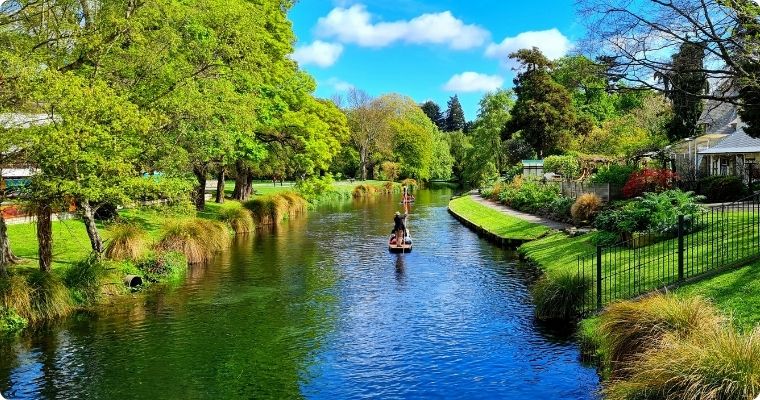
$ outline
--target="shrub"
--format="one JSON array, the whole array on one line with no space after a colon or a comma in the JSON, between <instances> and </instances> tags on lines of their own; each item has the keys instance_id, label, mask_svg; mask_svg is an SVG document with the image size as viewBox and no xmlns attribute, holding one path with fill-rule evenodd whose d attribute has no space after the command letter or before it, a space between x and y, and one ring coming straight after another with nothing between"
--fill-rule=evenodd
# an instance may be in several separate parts
<instances>
[{"instance_id":1,"label":"shrub","mask_svg":"<svg viewBox=\"0 0 760 400\"><path fill-rule=\"evenodd\" d=\"M11 333L20 331L24 329L28 324L27 319L21 316L16 310L12 308L7 308L0 305L0 333Z\"/></svg>"},{"instance_id":2,"label":"shrub","mask_svg":"<svg viewBox=\"0 0 760 400\"><path fill-rule=\"evenodd\" d=\"M571 214L574 219L578 221L590 221L597 213L602 204L602 200L598 195L591 193L585 193L577 198L571 209Z\"/></svg>"},{"instance_id":3,"label":"shrub","mask_svg":"<svg viewBox=\"0 0 760 400\"><path fill-rule=\"evenodd\" d=\"M354 198L360 198L367 197L377 194L378 188L372 185L366 184L360 184L354 188L352 194Z\"/></svg>"},{"instance_id":4,"label":"shrub","mask_svg":"<svg viewBox=\"0 0 760 400\"><path fill-rule=\"evenodd\" d=\"M518 177L513 182L502 190L499 195L499 200L503 203L516 209L528 212L533 212L547 206L547 205L560 198L560 189L558 185L548 183L544 183L534 180L524 180Z\"/></svg>"},{"instance_id":5,"label":"shrub","mask_svg":"<svg viewBox=\"0 0 760 400\"><path fill-rule=\"evenodd\" d=\"M637 170L636 166L613 164L601 167L593 177L592 182L594 183L619 185L622 186L626 184L631 176Z\"/></svg>"},{"instance_id":6,"label":"shrub","mask_svg":"<svg viewBox=\"0 0 760 400\"><path fill-rule=\"evenodd\" d=\"M79 304L91 304L98 300L103 290L108 272L104 264L93 255L88 258L76 263L66 270L64 274L63 280L66 285L71 291L75 302Z\"/></svg>"},{"instance_id":7,"label":"shrub","mask_svg":"<svg viewBox=\"0 0 760 400\"><path fill-rule=\"evenodd\" d=\"M648 168L632 173L630 177L623 188L623 195L627 198L631 198L639 196L647 192L661 192L673 188L673 183L679 179L678 175L672 171L667 169L654 169Z\"/></svg>"},{"instance_id":8,"label":"shrub","mask_svg":"<svg viewBox=\"0 0 760 400\"><path fill-rule=\"evenodd\" d=\"M616 233L605 231L599 231L594 234L591 238L591 243L595 246L603 246L608 247L616 245L620 242L620 236Z\"/></svg>"},{"instance_id":9,"label":"shrub","mask_svg":"<svg viewBox=\"0 0 760 400\"><path fill-rule=\"evenodd\" d=\"M532 290L533 299L536 306L535 311L537 319L546 320L554 320L569 321L577 318L580 314L590 286L590 281L582 275L565 272L552 277L546 276L536 283Z\"/></svg>"},{"instance_id":10,"label":"shrub","mask_svg":"<svg viewBox=\"0 0 760 400\"><path fill-rule=\"evenodd\" d=\"M150 282L160 282L168 279L171 280L182 276L188 268L188 262L183 254L175 252L168 252L154 254L139 261L136 266L145 276L146 280Z\"/></svg>"},{"instance_id":11,"label":"shrub","mask_svg":"<svg viewBox=\"0 0 760 400\"><path fill-rule=\"evenodd\" d=\"M108 259L117 260L134 260L139 258L147 248L146 235L145 231L133 224L123 223L115 224L110 227L110 238L106 246L105 255Z\"/></svg>"},{"instance_id":12,"label":"shrub","mask_svg":"<svg viewBox=\"0 0 760 400\"><path fill-rule=\"evenodd\" d=\"M196 218L194 219L176 220L166 223L163 228L162 238L157 245L157 250L165 252L178 252L184 255L190 264L208 262L214 254L223 250L229 246L230 236L226 227L222 223Z\"/></svg>"},{"instance_id":13,"label":"shrub","mask_svg":"<svg viewBox=\"0 0 760 400\"><path fill-rule=\"evenodd\" d=\"M760 394L760 331L744 334L737 333L732 329L722 329L712 328L697 332L686 338L675 335L666 335L658 347L648 351L630 365L630 379L614 381L605 390L606 397L613 400L644 399L753 399Z\"/></svg>"},{"instance_id":14,"label":"shrub","mask_svg":"<svg viewBox=\"0 0 760 400\"><path fill-rule=\"evenodd\" d=\"M296 189L301 196L309 201L315 201L332 190L334 181L331 175L328 174L322 177L311 177L307 179L298 181L295 186Z\"/></svg>"},{"instance_id":15,"label":"shrub","mask_svg":"<svg viewBox=\"0 0 760 400\"><path fill-rule=\"evenodd\" d=\"M671 190L660 193L647 193L642 197L629 202L617 209L612 209L602 212L596 217L595 226L599 229L618 233L624 236L637 232L649 232L666 235L674 233L677 228L677 221L678 215L684 215L686 223L685 231L692 232L700 228L695 224L695 217L702 208L696 203L702 198L691 193L678 190Z\"/></svg>"},{"instance_id":16,"label":"shrub","mask_svg":"<svg viewBox=\"0 0 760 400\"><path fill-rule=\"evenodd\" d=\"M411 190L415 190L419 186L417 181L415 179L411 178L406 178L408 179L404 179L401 183L402 186L406 186Z\"/></svg>"},{"instance_id":17,"label":"shrub","mask_svg":"<svg viewBox=\"0 0 760 400\"><path fill-rule=\"evenodd\" d=\"M28 277L29 286L31 287L31 312L28 318L30 322L36 322L58 318L65 316L71 313L74 309L71 296L69 291L60 279L53 274L39 271L36 271Z\"/></svg>"},{"instance_id":18,"label":"shrub","mask_svg":"<svg viewBox=\"0 0 760 400\"><path fill-rule=\"evenodd\" d=\"M236 234L240 234L252 232L255 227L252 216L250 211L242 207L241 203L233 202L223 204L219 211L219 217L220 221L227 223Z\"/></svg>"},{"instance_id":19,"label":"shrub","mask_svg":"<svg viewBox=\"0 0 760 400\"><path fill-rule=\"evenodd\" d=\"M401 165L398 163L387 161L382 163L381 168L381 174L385 180L393 182L398 179L401 172Z\"/></svg>"},{"instance_id":20,"label":"shrub","mask_svg":"<svg viewBox=\"0 0 760 400\"><path fill-rule=\"evenodd\" d=\"M625 366L650 349L656 348L664 336L669 334L682 339L693 333L716 328L724 321L711 303L699 297L681 299L671 295L656 294L637 301L627 301L611 304L600 317L599 329L603 340L604 352L608 358L607 362L614 375L620 376L625 373Z\"/></svg>"},{"instance_id":21,"label":"shrub","mask_svg":"<svg viewBox=\"0 0 760 400\"><path fill-rule=\"evenodd\" d=\"M736 176L712 176L701 180L698 184L700 194L705 196L707 201L712 202L727 202L741 199L749 191L741 178Z\"/></svg>"},{"instance_id":22,"label":"shrub","mask_svg":"<svg viewBox=\"0 0 760 400\"><path fill-rule=\"evenodd\" d=\"M561 197L554 200L550 203L548 205L544 214L555 220L562 221L568 220L572 217L571 212L572 207L575 202L571 198Z\"/></svg>"},{"instance_id":23,"label":"shrub","mask_svg":"<svg viewBox=\"0 0 760 400\"><path fill-rule=\"evenodd\" d=\"M569 155L563 156L550 156L545 158L543 166L544 172L549 172L558 174L567 179L573 179L578 176L581 170L580 163L577 157Z\"/></svg>"}]
</instances>

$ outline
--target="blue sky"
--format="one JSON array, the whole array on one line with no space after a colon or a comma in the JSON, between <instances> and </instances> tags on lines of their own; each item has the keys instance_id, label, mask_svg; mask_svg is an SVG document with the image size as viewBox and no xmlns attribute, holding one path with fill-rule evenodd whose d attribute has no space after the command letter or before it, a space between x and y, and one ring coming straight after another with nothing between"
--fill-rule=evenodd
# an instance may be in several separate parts
<instances>
[{"instance_id":1,"label":"blue sky","mask_svg":"<svg viewBox=\"0 0 760 400\"><path fill-rule=\"evenodd\" d=\"M444 109L449 96L458 93L468 119L475 119L479 101L485 91L499 87L511 87L513 76L511 66L505 63L506 54L519 48L537 46L550 56L558 57L572 51L572 43L582 35L582 28L578 23L572 0L487 1L483 0L321 0L300 0L290 13L298 40L294 57L319 82L318 95L326 98L353 85L374 95L395 92L410 96L418 102L434 100Z\"/></svg>"}]
</instances>

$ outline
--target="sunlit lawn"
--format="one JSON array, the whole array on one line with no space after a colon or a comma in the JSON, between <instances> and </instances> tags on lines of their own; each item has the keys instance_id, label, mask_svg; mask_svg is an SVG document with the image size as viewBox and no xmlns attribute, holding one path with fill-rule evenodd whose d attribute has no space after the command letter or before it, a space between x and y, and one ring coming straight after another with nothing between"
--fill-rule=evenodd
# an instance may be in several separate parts
<instances>
[{"instance_id":1,"label":"sunlit lawn","mask_svg":"<svg viewBox=\"0 0 760 400\"><path fill-rule=\"evenodd\" d=\"M470 196L466 196L455 199L450 202L449 206L452 211L473 223L502 238L518 240L530 240L535 239L545 234L551 230L547 227L520 219L503 213L497 210L482 204L474 200Z\"/></svg>"}]
</instances>

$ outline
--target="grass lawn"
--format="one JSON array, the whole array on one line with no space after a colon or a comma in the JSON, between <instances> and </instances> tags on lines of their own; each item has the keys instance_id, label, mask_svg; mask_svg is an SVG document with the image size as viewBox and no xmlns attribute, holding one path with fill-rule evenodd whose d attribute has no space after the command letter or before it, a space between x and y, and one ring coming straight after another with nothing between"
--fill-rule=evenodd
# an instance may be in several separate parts
<instances>
[{"instance_id":1,"label":"grass lawn","mask_svg":"<svg viewBox=\"0 0 760 400\"><path fill-rule=\"evenodd\" d=\"M595 251L595 246L593 242L594 233L573 237L561 232L556 232L537 240L523 244L519 249L520 253L543 268L547 273L551 274L563 272L567 271L572 272L577 272L578 256L589 254Z\"/></svg>"},{"instance_id":2,"label":"grass lawn","mask_svg":"<svg viewBox=\"0 0 760 400\"><path fill-rule=\"evenodd\" d=\"M702 281L679 288L676 292L679 295L689 296L700 295L713 301L717 307L727 314L733 316L735 324L741 329L750 330L755 328L760 322L760 262L756 262L740 269L718 275Z\"/></svg>"},{"instance_id":3,"label":"grass lawn","mask_svg":"<svg viewBox=\"0 0 760 400\"><path fill-rule=\"evenodd\" d=\"M90 253L90 243L83 223L77 219L61 221L53 221L53 270L61 270L88 257ZM119 215L122 220L136 224L146 231L149 239L154 242L159 240L162 226L168 219L195 217L217 220L221 205L208 201L205 212L196 212L184 213L163 207L148 207L120 210ZM30 223L8 225L8 233L12 249L15 255L22 258L23 262L10 268L20 270L37 269L38 249L35 223ZM107 243L110 236L109 226L98 223L103 240Z\"/></svg>"},{"instance_id":4,"label":"grass lawn","mask_svg":"<svg viewBox=\"0 0 760 400\"><path fill-rule=\"evenodd\" d=\"M294 190L295 182L289 181L285 182L281 185L278 181L277 185L273 185L271 181L254 181L253 185L252 185L255 195L269 195ZM384 184L384 181L369 180L367 181L358 181L350 182L346 180L336 181L333 185L334 191L351 193L356 186L361 184L380 185ZM235 182L234 180L229 180L225 182L225 191L227 196L231 196L234 190Z\"/></svg>"},{"instance_id":5,"label":"grass lawn","mask_svg":"<svg viewBox=\"0 0 760 400\"><path fill-rule=\"evenodd\" d=\"M520 219L506 214L473 200L470 196L456 198L450 202L449 207L453 212L473 223L482 227L488 231L497 235L503 238L519 240L532 240L540 237L551 230L547 227Z\"/></svg>"}]
</instances>

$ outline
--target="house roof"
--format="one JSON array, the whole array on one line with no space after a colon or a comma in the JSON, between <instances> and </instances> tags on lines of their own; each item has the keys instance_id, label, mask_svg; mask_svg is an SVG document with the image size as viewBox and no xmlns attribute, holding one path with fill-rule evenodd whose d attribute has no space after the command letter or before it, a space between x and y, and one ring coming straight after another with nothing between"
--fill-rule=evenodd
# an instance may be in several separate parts
<instances>
[{"instance_id":1,"label":"house roof","mask_svg":"<svg viewBox=\"0 0 760 400\"><path fill-rule=\"evenodd\" d=\"M697 153L704 155L713 154L726 154L749 153L760 153L760 139L752 138L745 133L743 128L739 127L736 132L726 137L716 145L708 149L701 150Z\"/></svg>"},{"instance_id":2,"label":"house roof","mask_svg":"<svg viewBox=\"0 0 760 400\"><path fill-rule=\"evenodd\" d=\"M741 122L736 105L724 101L714 100L706 100L704 108L700 117L698 123L706 125L705 134L730 134L734 133ZM713 95L728 97L738 94L738 91L731 80L720 80L712 92Z\"/></svg>"}]
</instances>

